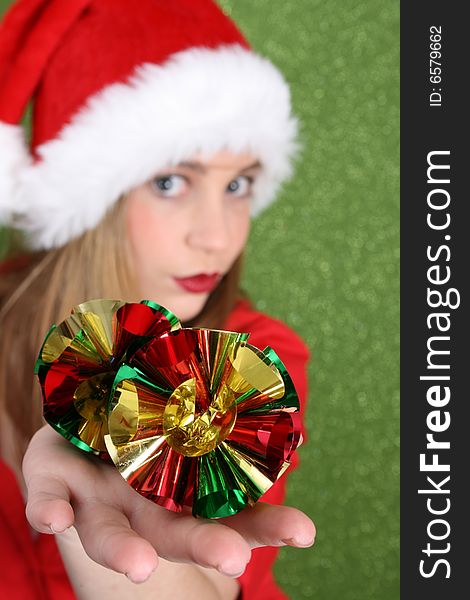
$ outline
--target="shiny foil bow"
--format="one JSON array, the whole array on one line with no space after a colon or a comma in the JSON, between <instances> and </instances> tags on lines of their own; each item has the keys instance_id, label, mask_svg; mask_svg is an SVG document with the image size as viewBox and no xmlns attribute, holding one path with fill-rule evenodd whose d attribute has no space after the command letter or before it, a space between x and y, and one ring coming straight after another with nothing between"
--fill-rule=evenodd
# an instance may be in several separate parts
<instances>
[{"instance_id":1,"label":"shiny foil bow","mask_svg":"<svg viewBox=\"0 0 470 600\"><path fill-rule=\"evenodd\" d=\"M44 416L48 423L79 448L111 460L128 483L143 496L173 511L181 511L184 505L191 506L194 514L210 518L226 517L254 504L272 485L288 467L292 453L301 441L299 405L294 386L282 362L271 347L261 351L248 343L249 334L198 328L184 328L171 312L153 302L130 303L108 300L94 300L75 307L70 317L49 332L42 346L35 369L40 381L44 402Z\"/></svg>"}]
</instances>

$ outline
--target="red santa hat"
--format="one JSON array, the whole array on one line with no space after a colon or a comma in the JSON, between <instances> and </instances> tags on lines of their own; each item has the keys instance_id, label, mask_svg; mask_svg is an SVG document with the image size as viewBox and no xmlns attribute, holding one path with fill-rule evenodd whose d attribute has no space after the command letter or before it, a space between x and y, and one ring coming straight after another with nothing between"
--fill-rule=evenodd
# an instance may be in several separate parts
<instances>
[{"instance_id":1,"label":"red santa hat","mask_svg":"<svg viewBox=\"0 0 470 600\"><path fill-rule=\"evenodd\" d=\"M0 223L13 225L25 231L32 248L58 247L99 223L108 208L125 192L149 179L157 170L185 159L196 151L208 156L221 149L252 152L264 166L254 186L253 215L271 203L282 181L290 175L292 160L298 148L296 118L292 115L289 88L281 74L268 60L254 53L240 31L212 0L19 0L12 6L0 27ZM27 148L20 123L29 101L33 100L31 147Z\"/></svg>"}]
</instances>

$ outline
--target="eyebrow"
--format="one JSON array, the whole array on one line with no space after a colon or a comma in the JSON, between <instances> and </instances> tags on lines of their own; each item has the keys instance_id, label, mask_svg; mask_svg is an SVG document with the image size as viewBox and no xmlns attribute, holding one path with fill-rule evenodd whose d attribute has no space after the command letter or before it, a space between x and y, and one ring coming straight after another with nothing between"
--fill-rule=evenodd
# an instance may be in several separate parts
<instances>
[{"instance_id":1,"label":"eyebrow","mask_svg":"<svg viewBox=\"0 0 470 600\"><path fill-rule=\"evenodd\" d=\"M202 163L198 162L188 161L182 161L175 166L181 167L185 167L196 171L202 173L206 173L207 171L206 167ZM261 161L257 161L252 164L240 170L240 172L244 172L256 168L261 168L262 166Z\"/></svg>"}]
</instances>

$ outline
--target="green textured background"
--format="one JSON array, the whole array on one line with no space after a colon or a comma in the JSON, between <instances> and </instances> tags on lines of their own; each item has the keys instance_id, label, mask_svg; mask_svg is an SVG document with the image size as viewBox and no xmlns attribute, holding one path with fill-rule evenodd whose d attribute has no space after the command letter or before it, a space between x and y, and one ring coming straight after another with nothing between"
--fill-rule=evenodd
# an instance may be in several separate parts
<instances>
[{"instance_id":1,"label":"green textured background","mask_svg":"<svg viewBox=\"0 0 470 600\"><path fill-rule=\"evenodd\" d=\"M289 500L312 516L319 530L314 548L306 550L282 549L276 568L277 578L293 600L312 598L324 600L394 600L399 598L399 433L398 371L399 357L399 207L398 203L399 119L399 2L391 0L221 0L220 4L237 21L254 47L281 67L292 87L294 107L303 124L302 136L305 148L295 175L276 203L253 224L244 284L259 308L283 320L299 332L311 347L310 400L307 423L310 434L309 444L301 448L302 466L290 476ZM0 0L0 10L10 3Z\"/></svg>"}]
</instances>

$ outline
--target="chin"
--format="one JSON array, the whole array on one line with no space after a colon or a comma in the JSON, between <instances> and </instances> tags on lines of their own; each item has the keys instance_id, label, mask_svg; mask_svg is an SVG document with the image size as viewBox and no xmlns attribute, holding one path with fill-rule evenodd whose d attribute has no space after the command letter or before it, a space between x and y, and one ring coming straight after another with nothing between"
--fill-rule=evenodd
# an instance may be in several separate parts
<instances>
[{"instance_id":1,"label":"chin","mask_svg":"<svg viewBox=\"0 0 470 600\"><path fill-rule=\"evenodd\" d=\"M191 294L188 298L188 293L178 297L162 297L157 294L153 294L150 298L146 297L146 299L152 300L169 310L182 322L190 321L200 313L206 303L208 298L208 294L195 295Z\"/></svg>"},{"instance_id":2,"label":"chin","mask_svg":"<svg viewBox=\"0 0 470 600\"><path fill-rule=\"evenodd\" d=\"M202 310L207 300L207 296L206 295L202 301L182 304L180 309L173 310L170 308L174 314L178 317L180 321L185 322L189 321L195 318Z\"/></svg>"}]
</instances>

